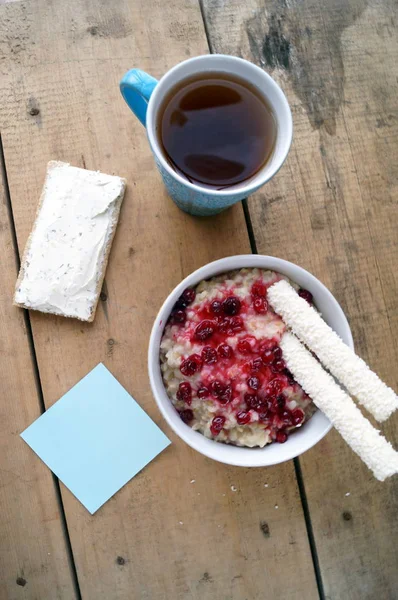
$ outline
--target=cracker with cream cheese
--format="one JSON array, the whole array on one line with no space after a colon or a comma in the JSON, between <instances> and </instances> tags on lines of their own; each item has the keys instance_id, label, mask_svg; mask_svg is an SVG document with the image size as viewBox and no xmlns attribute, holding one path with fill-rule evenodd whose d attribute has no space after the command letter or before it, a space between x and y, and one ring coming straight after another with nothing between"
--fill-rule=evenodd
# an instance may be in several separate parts
<instances>
[{"instance_id":1,"label":"cracker with cream cheese","mask_svg":"<svg viewBox=\"0 0 398 600\"><path fill-rule=\"evenodd\" d=\"M87 321L93 321L119 216L126 185L125 179L75 167L63 162L50 161L34 224L26 245L15 290L14 304L21 307Z\"/></svg>"}]
</instances>

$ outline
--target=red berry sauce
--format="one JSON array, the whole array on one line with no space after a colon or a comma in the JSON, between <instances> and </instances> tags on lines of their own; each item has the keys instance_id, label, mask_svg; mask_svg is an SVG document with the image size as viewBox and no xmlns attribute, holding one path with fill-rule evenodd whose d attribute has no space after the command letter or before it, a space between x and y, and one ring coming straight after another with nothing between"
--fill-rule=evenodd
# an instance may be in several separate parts
<instances>
[{"instance_id":1,"label":"red berry sauce","mask_svg":"<svg viewBox=\"0 0 398 600\"><path fill-rule=\"evenodd\" d=\"M228 283L217 278L217 293L211 293L209 299L191 288L184 291L176 303L163 335L180 348L189 348L187 354L181 356L179 371L180 382L176 392L169 393L183 421L208 436L221 441L246 445L244 441L240 443L238 436L246 431L262 434L263 442L248 445L263 445L271 441L283 444L295 428L300 427L313 412L313 407L309 398L286 368L279 342L285 330L284 323L267 302L267 288L281 278L277 273L257 271L257 277L244 286L241 278L229 278ZM300 295L311 303L313 297L305 290L300 290Z\"/></svg>"},{"instance_id":2,"label":"red berry sauce","mask_svg":"<svg viewBox=\"0 0 398 600\"><path fill-rule=\"evenodd\" d=\"M300 288L298 292L299 296L306 300L311 306L313 303L313 297L312 293L305 289L301 288Z\"/></svg>"}]
</instances>

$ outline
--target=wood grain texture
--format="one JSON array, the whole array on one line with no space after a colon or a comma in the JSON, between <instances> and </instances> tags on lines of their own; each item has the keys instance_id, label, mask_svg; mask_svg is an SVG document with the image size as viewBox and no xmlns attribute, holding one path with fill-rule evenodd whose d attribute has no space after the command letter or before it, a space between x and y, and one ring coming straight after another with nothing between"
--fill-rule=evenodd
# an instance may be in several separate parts
<instances>
[{"instance_id":1,"label":"wood grain texture","mask_svg":"<svg viewBox=\"0 0 398 600\"><path fill-rule=\"evenodd\" d=\"M128 178L128 186L95 321L92 325L32 312L31 319L45 401L47 408L99 362L103 362L174 442L170 447L92 517L64 487L62 494L83 599L219 599L227 600L286 599L318 598L303 515L292 463L265 470L247 470L223 466L194 453L166 429L149 390L146 365L147 344L151 326L161 302L185 274L213 259L250 250L241 205L212 219L195 219L179 211L167 196L156 171L142 127L129 112L118 91L118 82L127 69L137 65L158 77L179 60L208 51L198 4L173 0L166 6L157 0L79 1L43 1L2 6L5 30L0 35L6 57L0 64L4 84L0 106L0 118L20 252L30 231L48 160L55 158Z\"/></svg>"},{"instance_id":2,"label":"wood grain texture","mask_svg":"<svg viewBox=\"0 0 398 600\"><path fill-rule=\"evenodd\" d=\"M204 0L204 12L212 51L239 55L256 63L272 75L284 89L292 108L294 123L294 142L286 164L272 182L248 201L258 251L292 260L314 273L331 289L349 317L357 351L388 384L397 389L398 288L397 281L398 170L397 165L398 115L396 101L398 86L397 6L396 2L328 1L233 1ZM362 600L378 598L396 599L398 584L396 537L398 532L398 479L378 483L334 431L323 441L300 459L319 559L325 597L332 600ZM398 447L396 414L381 428L389 440Z\"/></svg>"},{"instance_id":3,"label":"wood grain texture","mask_svg":"<svg viewBox=\"0 0 398 600\"><path fill-rule=\"evenodd\" d=\"M1 402L0 408L0 600L15 600L23 598L53 598L59 600L73 600L75 596L67 549L55 486L52 476L45 466L32 452L19 435L32 422L40 416L40 406L23 312L16 309L11 303L17 271L16 257L10 225L5 192L0 172L0 359L1 366L0 383Z\"/></svg>"}]
</instances>

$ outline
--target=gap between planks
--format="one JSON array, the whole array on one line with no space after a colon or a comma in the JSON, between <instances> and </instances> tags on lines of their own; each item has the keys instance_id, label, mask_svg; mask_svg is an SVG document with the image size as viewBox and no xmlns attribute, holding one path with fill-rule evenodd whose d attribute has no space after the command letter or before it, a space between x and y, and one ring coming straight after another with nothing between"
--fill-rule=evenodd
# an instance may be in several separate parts
<instances>
[{"instance_id":1,"label":"gap between planks","mask_svg":"<svg viewBox=\"0 0 398 600\"><path fill-rule=\"evenodd\" d=\"M57 503L60 513L62 532L63 530L66 548L76 600L82 600L76 568L63 504L61 494L59 479L52 473L55 494ZM1 134L0 132L0 176L4 185L6 207L9 221L12 243L14 252L16 268L18 272L20 268L20 258L18 250L17 238L12 206L10 191L8 181L6 164ZM23 310L24 320L27 335L27 339L32 363L38 401L41 415L46 412L36 353L31 325L29 311L25 309L19 309Z\"/></svg>"},{"instance_id":2,"label":"gap between planks","mask_svg":"<svg viewBox=\"0 0 398 600\"><path fill-rule=\"evenodd\" d=\"M313 566L320 600L325 600L325 595L320 566L313 529L305 487L299 457L293 460L297 485L304 517ZM250 244L252 254L258 254L252 221L247 199L242 200L242 206ZM203 4L203 0L198 0L202 19L207 42L210 53L213 54L214 52L210 34L208 28Z\"/></svg>"},{"instance_id":3,"label":"gap between planks","mask_svg":"<svg viewBox=\"0 0 398 600\"><path fill-rule=\"evenodd\" d=\"M305 487L300 462L298 457L293 459L296 480L301 502L311 554L318 591L320 600L325 600L325 595L320 566L313 529ZM243 210L250 243L251 250L253 254L258 254L256 242L250 213L247 199L243 199L242 204Z\"/></svg>"}]
</instances>

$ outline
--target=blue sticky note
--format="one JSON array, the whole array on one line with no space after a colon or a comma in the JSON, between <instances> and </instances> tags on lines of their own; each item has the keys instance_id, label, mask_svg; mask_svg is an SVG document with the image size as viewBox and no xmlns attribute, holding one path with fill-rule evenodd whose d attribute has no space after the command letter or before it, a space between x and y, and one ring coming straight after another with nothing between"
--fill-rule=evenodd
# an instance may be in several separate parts
<instances>
[{"instance_id":1,"label":"blue sticky note","mask_svg":"<svg viewBox=\"0 0 398 600\"><path fill-rule=\"evenodd\" d=\"M106 368L103 364L98 364L95 368L20 435L25 441L86 508L92 514L145 466L170 444L169 440Z\"/></svg>"}]
</instances>

